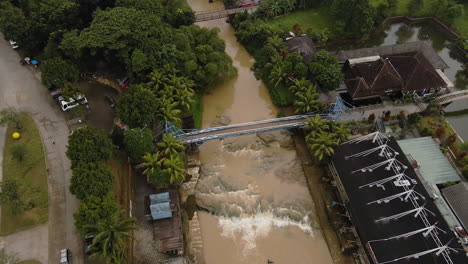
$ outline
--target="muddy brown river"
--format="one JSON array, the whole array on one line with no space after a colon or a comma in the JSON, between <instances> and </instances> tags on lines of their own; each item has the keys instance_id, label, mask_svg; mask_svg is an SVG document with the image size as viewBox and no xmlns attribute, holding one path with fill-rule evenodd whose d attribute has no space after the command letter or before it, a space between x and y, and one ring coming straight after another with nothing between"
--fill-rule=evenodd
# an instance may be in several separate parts
<instances>
[{"instance_id":1,"label":"muddy brown river","mask_svg":"<svg viewBox=\"0 0 468 264\"><path fill-rule=\"evenodd\" d=\"M275 132L268 144L255 135L245 136L206 142L200 147L201 175L196 187L195 194L197 205L205 210L198 211L203 249L197 259L200 263L217 264L235 264L242 263L265 264L269 260L277 264L287 263L302 264L322 264L333 263L329 251L314 215L314 205L306 185L301 165L294 148L289 144L291 140L286 133ZM253 73L250 69L254 60L236 40L233 28L222 19L197 23L201 26L211 28L218 27L220 31L219 35L226 43L226 51L231 57L238 72L237 77L215 88L213 92L203 97L203 119L202 126L205 128L219 125L220 117L223 122L230 119L232 124L276 117L277 109L273 106L267 90L263 83L255 78ZM195 11L215 9L222 7L221 0L210 5L207 0L187 0ZM279 137L287 142L283 145L276 141L274 137Z\"/></svg>"}]
</instances>

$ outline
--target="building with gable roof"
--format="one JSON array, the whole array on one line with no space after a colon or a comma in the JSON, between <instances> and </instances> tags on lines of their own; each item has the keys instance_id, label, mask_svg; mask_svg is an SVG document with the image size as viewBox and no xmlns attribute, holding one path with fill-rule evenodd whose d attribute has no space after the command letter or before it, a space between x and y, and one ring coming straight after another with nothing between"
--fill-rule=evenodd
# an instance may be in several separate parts
<instances>
[{"instance_id":1,"label":"building with gable roof","mask_svg":"<svg viewBox=\"0 0 468 264\"><path fill-rule=\"evenodd\" d=\"M438 54L425 42L416 42L414 43L398 44L394 45L345 51L332 52L331 55L337 57L339 62L343 64L343 71L345 75L345 87L353 101L365 100L385 96L390 96L404 94L412 94L425 95L437 92L445 92L454 86L442 71L449 67Z\"/></svg>"}]
</instances>

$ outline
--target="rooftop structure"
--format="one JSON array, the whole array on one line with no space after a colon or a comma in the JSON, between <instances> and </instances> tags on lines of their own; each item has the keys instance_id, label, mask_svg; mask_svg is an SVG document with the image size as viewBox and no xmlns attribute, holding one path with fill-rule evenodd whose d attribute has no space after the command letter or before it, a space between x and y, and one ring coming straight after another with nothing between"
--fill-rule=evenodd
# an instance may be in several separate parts
<instances>
[{"instance_id":1,"label":"rooftop structure","mask_svg":"<svg viewBox=\"0 0 468 264\"><path fill-rule=\"evenodd\" d=\"M401 44L390 45L370 48L365 48L353 50L332 52L331 51L330 55L337 57L338 61L342 64L346 62L347 60L366 57L373 56L379 56L383 57L396 54L407 54L412 53L421 52L424 56L430 63L434 69L439 69L443 70L449 68L449 67L445 62L428 44L423 41L418 42L414 42Z\"/></svg>"},{"instance_id":2,"label":"rooftop structure","mask_svg":"<svg viewBox=\"0 0 468 264\"><path fill-rule=\"evenodd\" d=\"M335 154L332 159L331 170L350 218L356 230L369 262L377 264L394 263L429 264L434 263L467 263L468 259L465 254L454 249L459 248L453 234L439 211L431 199L407 158L395 139L387 137L378 132L341 144L335 150Z\"/></svg>"},{"instance_id":3,"label":"rooftop structure","mask_svg":"<svg viewBox=\"0 0 468 264\"><path fill-rule=\"evenodd\" d=\"M398 144L406 155L410 154L412 158L417 161L418 165L420 168L419 170L423 173L424 179L432 185L445 183L453 181L461 181L460 177L445 156L440 150L438 146L431 137L422 137L420 138L415 138L400 140L399 139Z\"/></svg>"},{"instance_id":4,"label":"rooftop structure","mask_svg":"<svg viewBox=\"0 0 468 264\"><path fill-rule=\"evenodd\" d=\"M468 231L468 183L462 182L455 185L446 188L442 190L443 195L449 204L459 220L465 230Z\"/></svg>"},{"instance_id":5,"label":"rooftop structure","mask_svg":"<svg viewBox=\"0 0 468 264\"><path fill-rule=\"evenodd\" d=\"M436 70L425 56L421 50L416 52L382 55L378 56L376 55L365 57L349 59L344 65L343 70L345 74L345 84L347 89L353 100L359 100L372 98L397 93L413 93L418 92L431 93L444 91L450 84L445 81L447 79L442 72Z\"/></svg>"},{"instance_id":6,"label":"rooftop structure","mask_svg":"<svg viewBox=\"0 0 468 264\"><path fill-rule=\"evenodd\" d=\"M304 63L309 64L311 61L316 52L316 48L311 38L304 34L300 36L297 36L286 39L286 43L288 47L288 51L291 53L296 52L300 54L303 57Z\"/></svg>"},{"instance_id":7,"label":"rooftop structure","mask_svg":"<svg viewBox=\"0 0 468 264\"><path fill-rule=\"evenodd\" d=\"M416 138L401 140L397 141L399 145L412 165L417 175L431 198L450 228L454 228L460 226L461 224L443 197L438 185L450 182L456 182L461 180L461 178L452 166L445 155L440 151L439 147L432 137L423 137L421 138Z\"/></svg>"},{"instance_id":8,"label":"rooftop structure","mask_svg":"<svg viewBox=\"0 0 468 264\"><path fill-rule=\"evenodd\" d=\"M160 190L160 192L149 196L145 196L145 205L146 214L153 222L153 238L159 240L159 252L183 254L184 243L183 242L182 223L179 209L178 194L176 189L167 189L165 190Z\"/></svg>"}]
</instances>

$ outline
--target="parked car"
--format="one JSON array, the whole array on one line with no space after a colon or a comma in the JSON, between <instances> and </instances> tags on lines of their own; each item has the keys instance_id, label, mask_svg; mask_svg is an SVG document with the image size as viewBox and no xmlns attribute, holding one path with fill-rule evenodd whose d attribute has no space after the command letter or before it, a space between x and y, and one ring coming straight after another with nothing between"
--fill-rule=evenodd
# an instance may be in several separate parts
<instances>
[{"instance_id":1,"label":"parked car","mask_svg":"<svg viewBox=\"0 0 468 264\"><path fill-rule=\"evenodd\" d=\"M89 236L88 236L84 238L84 248L85 246L84 250L86 255L89 255L91 252L90 251L93 241L93 240L95 236L93 235Z\"/></svg>"},{"instance_id":2,"label":"parked car","mask_svg":"<svg viewBox=\"0 0 468 264\"><path fill-rule=\"evenodd\" d=\"M71 264L72 262L72 257L71 253L69 249L61 249L60 252L60 264Z\"/></svg>"},{"instance_id":3,"label":"parked car","mask_svg":"<svg viewBox=\"0 0 468 264\"><path fill-rule=\"evenodd\" d=\"M60 89L54 89L53 91L52 89L50 93L53 98L53 99L57 100L58 98L58 97L62 96L62 90Z\"/></svg>"},{"instance_id":4,"label":"parked car","mask_svg":"<svg viewBox=\"0 0 468 264\"><path fill-rule=\"evenodd\" d=\"M64 99L63 96L59 96L57 99L58 102L62 110L63 111L67 111L80 105L84 105L88 103L87 99L84 95L80 95L76 97L76 101L74 98L70 98L67 100Z\"/></svg>"},{"instance_id":5,"label":"parked car","mask_svg":"<svg viewBox=\"0 0 468 264\"><path fill-rule=\"evenodd\" d=\"M9 42L12 48L15 49L19 48L19 47L16 41L10 40L9 41Z\"/></svg>"}]
</instances>

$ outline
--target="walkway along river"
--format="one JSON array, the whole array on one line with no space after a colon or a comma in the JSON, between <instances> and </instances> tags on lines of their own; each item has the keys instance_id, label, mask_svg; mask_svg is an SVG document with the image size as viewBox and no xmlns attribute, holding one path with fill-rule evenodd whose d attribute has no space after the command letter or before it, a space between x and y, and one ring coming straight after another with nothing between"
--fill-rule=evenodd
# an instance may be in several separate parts
<instances>
[{"instance_id":1,"label":"walkway along river","mask_svg":"<svg viewBox=\"0 0 468 264\"><path fill-rule=\"evenodd\" d=\"M196 257L199 262L211 264L266 263L268 259L276 263L318 263L322 264L333 263L330 254L319 228L314 211L314 205L307 187L301 165L289 135L285 132L275 132L267 139L251 135L204 143L200 148L201 174L195 193L197 206L206 210L198 211L203 248L203 253ZM254 60L236 40L233 28L222 19L198 23L198 25L209 28L218 27L220 31L219 36L226 41L226 52L232 57L234 65L238 70L238 76L231 80L215 88L211 94L204 96L203 128L219 125L217 121L225 122L230 120L232 124L276 117L277 110L272 104L267 90L263 83L255 78L251 68ZM189 0L188 2L195 11L214 9L219 8L219 2L212 6L205 0ZM281 146L274 138L282 139Z\"/></svg>"}]
</instances>

